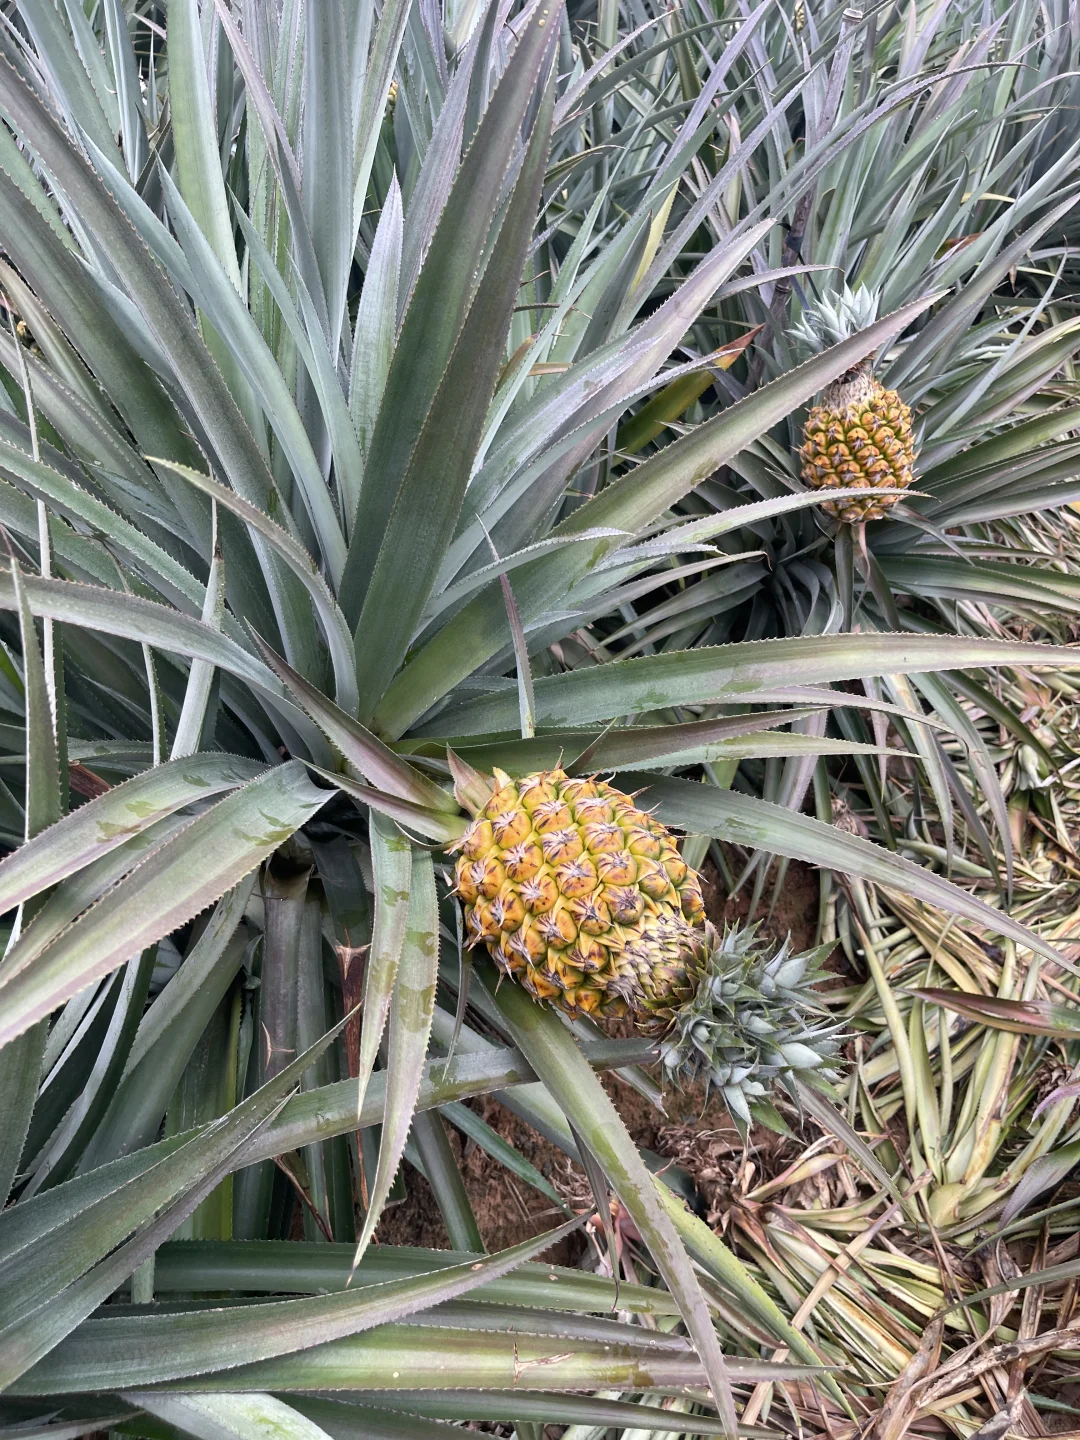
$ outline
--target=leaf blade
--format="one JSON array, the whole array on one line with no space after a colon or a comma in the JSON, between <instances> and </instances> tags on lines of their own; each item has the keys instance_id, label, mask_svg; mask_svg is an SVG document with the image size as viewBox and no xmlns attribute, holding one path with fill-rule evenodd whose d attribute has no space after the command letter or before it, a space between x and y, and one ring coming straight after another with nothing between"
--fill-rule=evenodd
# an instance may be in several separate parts
<instances>
[{"instance_id":1,"label":"leaf blade","mask_svg":"<svg viewBox=\"0 0 1080 1440\"><path fill-rule=\"evenodd\" d=\"M387 1080L381 1146L368 1209L354 1259L358 1263L368 1246L400 1164L420 1089L433 1016L438 968L439 932L438 905L431 857L418 849L412 853L411 874L405 930L390 1001L388 1029Z\"/></svg>"},{"instance_id":2,"label":"leaf blade","mask_svg":"<svg viewBox=\"0 0 1080 1440\"><path fill-rule=\"evenodd\" d=\"M658 806L658 815L667 823L697 834L705 834L848 873L903 892L981 924L1070 969L1074 968L1045 940L1025 926L929 870L868 841L781 806L732 791L681 780L642 776L645 803ZM633 777L622 777L632 787Z\"/></svg>"},{"instance_id":3,"label":"leaf blade","mask_svg":"<svg viewBox=\"0 0 1080 1440\"><path fill-rule=\"evenodd\" d=\"M756 694L784 687L947 669L1004 665L1080 667L1080 651L1070 648L941 635L876 632L805 636L731 644L629 659L536 680L537 724L572 728L585 722L682 705L721 703L752 703ZM474 724L473 734L516 729L516 696L501 696L467 702L448 715L418 729L418 735L466 735Z\"/></svg>"},{"instance_id":4,"label":"leaf blade","mask_svg":"<svg viewBox=\"0 0 1080 1440\"><path fill-rule=\"evenodd\" d=\"M555 27L545 30L538 0L527 13L517 45L458 173L401 325L368 455L363 488L341 588L342 607L353 624L359 624L388 530L422 431L428 426L430 444L435 432L428 422L469 313L488 302L495 314L501 313L503 277L490 297L478 283L477 258L483 255L515 144L551 50ZM492 335L472 338L483 358L483 378L493 366ZM478 407L474 399L465 410L471 421L457 436L467 450ZM457 422L448 392L443 389L444 424ZM521 197L532 190L532 183L514 189L522 209ZM501 328L497 343L501 349L506 327ZM462 351L457 368L459 373L467 355ZM530 234L536 204L527 220ZM520 264L512 285L520 280Z\"/></svg>"},{"instance_id":5,"label":"leaf blade","mask_svg":"<svg viewBox=\"0 0 1080 1440\"><path fill-rule=\"evenodd\" d=\"M93 980L103 977L136 953L162 938L235 885L323 805L333 792L316 790L307 779L302 765L295 761L266 772L199 817L150 855L138 870L77 921L33 962L0 974L0 1044L6 1044Z\"/></svg>"},{"instance_id":6,"label":"leaf blade","mask_svg":"<svg viewBox=\"0 0 1080 1440\"><path fill-rule=\"evenodd\" d=\"M205 753L162 765L115 786L77 809L30 842L0 861L0 912L8 910L77 872L160 820L195 801L240 786L266 770L262 764L239 758Z\"/></svg>"},{"instance_id":7,"label":"leaf blade","mask_svg":"<svg viewBox=\"0 0 1080 1440\"><path fill-rule=\"evenodd\" d=\"M874 348L899 332L933 301L933 295L908 306L753 393L668 446L578 508L553 532L561 536L605 526L637 533L724 463ZM506 642L506 617L493 598L482 595L471 602L404 666L379 703L372 728L389 737L397 738L456 683L498 651ZM582 555L579 547L568 547L519 570L514 589L522 617L527 624L563 598L572 583L593 569L612 546L598 543L590 555Z\"/></svg>"},{"instance_id":8,"label":"leaf blade","mask_svg":"<svg viewBox=\"0 0 1080 1440\"><path fill-rule=\"evenodd\" d=\"M655 1182L601 1084L554 1012L537 1004L520 986L497 987L494 966L486 959L477 964L486 987L507 1020L512 1035L600 1163L608 1179L629 1212L679 1305L712 1391L713 1401L732 1440L738 1432L728 1372L706 1303L679 1236L656 1194Z\"/></svg>"}]
</instances>

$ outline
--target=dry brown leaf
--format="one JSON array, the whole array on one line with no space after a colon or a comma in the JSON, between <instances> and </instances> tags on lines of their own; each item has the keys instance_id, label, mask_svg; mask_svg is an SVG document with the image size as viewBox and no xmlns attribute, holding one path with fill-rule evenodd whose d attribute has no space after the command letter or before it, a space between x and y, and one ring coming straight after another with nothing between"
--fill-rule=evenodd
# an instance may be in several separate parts
<instances>
[{"instance_id":1,"label":"dry brown leaf","mask_svg":"<svg viewBox=\"0 0 1080 1440\"><path fill-rule=\"evenodd\" d=\"M907 1365L889 1389L872 1433L872 1440L901 1440L917 1413L917 1403L912 1394L913 1387L929 1377L937 1366L940 1355L945 1320L939 1317L928 1324L918 1348Z\"/></svg>"}]
</instances>

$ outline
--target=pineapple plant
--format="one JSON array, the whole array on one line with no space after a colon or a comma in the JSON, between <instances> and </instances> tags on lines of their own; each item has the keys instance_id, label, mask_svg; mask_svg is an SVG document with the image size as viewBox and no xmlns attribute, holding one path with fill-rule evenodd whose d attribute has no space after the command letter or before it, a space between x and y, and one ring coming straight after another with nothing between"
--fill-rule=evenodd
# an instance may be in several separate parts
<instances>
[{"instance_id":1,"label":"pineapple plant","mask_svg":"<svg viewBox=\"0 0 1080 1440\"><path fill-rule=\"evenodd\" d=\"M629 144L677 72L665 52L629 107L608 68L576 53L568 16L548 0L478 14L469 7L169 3L166 48L124 8L16 4L10 45L1 61L0 282L38 349L0 333L0 518L13 543L0 588L4 960L0 964L0 1092L11 1097L0 1142L0 1377L26 1421L59 1414L92 1391L109 1417L136 1392L158 1428L236 1429L229 1386L246 1391L247 1423L298 1428L294 1407L334 1431L323 1388L425 1391L434 1418L523 1419L522 1365L553 1390L709 1387L720 1416L694 1416L695 1432L735 1433L731 1383L803 1376L820 1358L767 1292L649 1172L595 1074L664 1056L673 1077L706 1067L735 1114L772 1079L799 1088L829 1051L792 1029L814 970L703 925L697 883L671 836L679 828L886 880L1044 952L1045 942L933 872L709 779L721 763L876 753L875 747L777 728L848 703L831 682L1018 661L1072 663L1073 652L947 636L830 635L692 650L675 641L614 663L603 642L642 596L662 591L730 530L821 505L819 495L771 494L699 523L714 475L928 308L920 298L723 409L632 467L607 442L621 415L669 379L667 367L725 284L741 293L768 272L771 197L703 254L687 246L698 224L679 180L708 125ZM455 1262L368 1248L404 1156L448 1175L446 1126L465 1097L500 1094L566 1150L611 1178L667 1288L598 1286L524 1335L515 1308L561 1289L531 1263L551 1237L487 1257L462 1185L436 1185ZM691 1343L662 1353L619 1319L617 1357L589 1315L633 1302L646 1316L680 1314ZM476 938L533 991L460 954L451 870ZM642 1028L633 1040L600 1040L586 1022L624 1006ZM468 1294L484 1310L482 1356L453 1302ZM717 1323L686 1246L727 1297ZM521 913L554 890L549 941ZM454 790L458 758L499 785ZM753 1316L750 1358L733 1360L740 1311ZM595 165L593 150L624 135L622 161ZM760 1362L763 1332L795 1358ZM731 41L730 64L744 64L749 29Z\"/></svg>"},{"instance_id":2,"label":"pineapple plant","mask_svg":"<svg viewBox=\"0 0 1080 1440\"><path fill-rule=\"evenodd\" d=\"M872 492L884 489L905 489L911 485L916 454L910 410L895 390L887 389L874 377L871 360L865 357L825 388L806 418L800 454L802 479L814 490L858 489ZM790 333L804 351L811 354L847 339L869 326L877 316L878 297L862 285L853 291L845 284L841 293L825 295L807 311ZM860 524L883 518L901 497L897 494L826 500L822 508L847 524Z\"/></svg>"},{"instance_id":3,"label":"pineapple plant","mask_svg":"<svg viewBox=\"0 0 1080 1440\"><path fill-rule=\"evenodd\" d=\"M901 495L911 451L885 427L873 444L874 414L861 429L889 469L888 493L872 489L845 430L818 406L809 437L801 413L780 432L756 438L722 480L697 492L719 523L737 502L785 490L811 489L843 521L821 526L821 505L742 529L730 543L734 553L762 550L762 561L728 565L723 577L694 576L657 606L648 595L614 628L615 654L645 652L653 645L718 646L768 637L822 635L833 630L990 635L1011 633L1017 616L1041 639L1077 615L1075 586L1059 580L1039 532L1039 519L1077 501L1076 319L1058 291L1069 275L1052 280L1023 261L1076 227L1076 137L1023 149L996 119L988 73L974 70L951 82L929 106L918 77L890 88L884 77L905 61L900 27L891 21L883 30L836 10L813 20L839 42L825 65L831 76L806 112L806 147L795 146L782 161L789 242L773 251L786 264L815 267L842 292L823 297L835 317L845 298L839 277L849 277L857 325L877 306L884 313L939 285L944 293L925 325L885 347L867 346L858 362L878 356L870 378L918 414L918 483ZM892 723L935 801L945 849L975 836L980 859L1007 893L1016 859L1005 797L979 717L997 712L997 683L970 671L884 680L875 694L909 712ZM779 277L767 317L756 294L730 296L702 331L701 348L720 347L765 319L774 341L755 366L735 367L737 381L781 372L825 343L815 320L820 276ZM903 835L919 844L920 806L896 771L858 755L853 760L869 833L892 845ZM1034 10L1007 12L1000 35L958 4L925 36L927 63L941 75L971 32L990 48L1049 43ZM850 783L830 761L813 776L801 758L745 765L748 781L796 811L812 794L819 815ZM802 81L797 47L776 32L769 79L754 90L756 104L771 105ZM881 739L880 720L847 708L833 712L829 732L863 745ZM725 198L728 218L700 216L714 242L735 215L755 215L756 192L733 183ZM1047 113L1067 102L1068 76L1049 60L1042 72ZM1016 75L1006 103L1019 111L1032 99L1031 75ZM944 762L922 715L960 737ZM838 463L863 492L843 501L834 490ZM1021 744L1031 745L1031 727L998 715ZM760 898L769 867L757 863L753 894ZM789 334L801 303L803 338ZM968 830L968 798L982 821ZM889 524L864 523L884 507ZM927 157L924 169L910 169L914 153ZM805 173L812 153L818 179Z\"/></svg>"}]
</instances>

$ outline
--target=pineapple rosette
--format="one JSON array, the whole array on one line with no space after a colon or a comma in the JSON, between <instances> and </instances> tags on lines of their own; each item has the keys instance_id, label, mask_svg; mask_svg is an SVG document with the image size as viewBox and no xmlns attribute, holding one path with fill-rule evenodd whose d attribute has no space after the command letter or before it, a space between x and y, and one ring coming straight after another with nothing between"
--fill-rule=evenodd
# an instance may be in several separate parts
<instances>
[{"instance_id":1,"label":"pineapple rosette","mask_svg":"<svg viewBox=\"0 0 1080 1440\"><path fill-rule=\"evenodd\" d=\"M765 957L753 927L720 935L707 921L699 876L684 862L672 833L615 786L596 778L570 778L561 769L535 773L516 781L497 769L492 794L454 847L456 892L464 906L467 944L486 947L502 974L569 1016L603 1020L628 1015L658 1042L665 1073L685 1080L700 1074L720 1089L733 1117L743 1127L767 1104L767 1083L822 1069L835 1050L835 1029L826 1019L816 1027L804 1023L808 1012L821 1009L809 988L820 978L819 955Z\"/></svg>"}]
</instances>

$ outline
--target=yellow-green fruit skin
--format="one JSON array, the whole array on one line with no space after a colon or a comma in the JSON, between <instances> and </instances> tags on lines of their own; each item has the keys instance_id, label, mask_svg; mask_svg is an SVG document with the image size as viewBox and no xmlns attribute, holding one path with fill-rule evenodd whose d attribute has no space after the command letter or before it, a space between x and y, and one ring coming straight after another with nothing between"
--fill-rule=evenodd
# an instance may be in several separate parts
<instances>
[{"instance_id":1,"label":"yellow-green fruit skin","mask_svg":"<svg viewBox=\"0 0 1080 1440\"><path fill-rule=\"evenodd\" d=\"M826 389L819 404L812 408L806 421L800 454L803 480L813 489L865 488L868 497L825 502L823 509L847 523L856 523L879 519L898 502L899 496L873 494L879 488L907 488L912 482L915 451L910 410L895 391L885 388L865 370L859 370Z\"/></svg>"},{"instance_id":2,"label":"yellow-green fruit skin","mask_svg":"<svg viewBox=\"0 0 1080 1440\"><path fill-rule=\"evenodd\" d=\"M496 791L457 844L456 891L464 905L468 944L486 946L502 972L569 1015L616 1016L639 1010L644 974L653 986L694 947L690 937L705 918L699 877L683 862L671 833L614 786L594 778L574 779L557 769L514 779L496 771Z\"/></svg>"}]
</instances>

